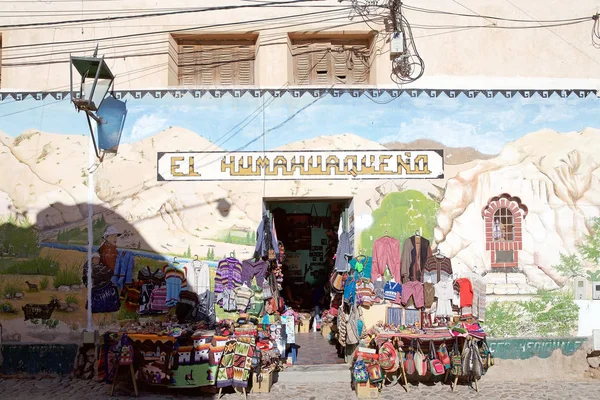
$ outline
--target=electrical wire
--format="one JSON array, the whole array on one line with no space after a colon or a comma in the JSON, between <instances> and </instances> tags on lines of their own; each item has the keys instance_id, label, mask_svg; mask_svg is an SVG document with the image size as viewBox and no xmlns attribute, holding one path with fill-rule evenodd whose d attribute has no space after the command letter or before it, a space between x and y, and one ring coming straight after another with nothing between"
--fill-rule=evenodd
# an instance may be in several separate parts
<instances>
[{"instance_id":1,"label":"electrical wire","mask_svg":"<svg viewBox=\"0 0 600 400\"><path fill-rule=\"evenodd\" d=\"M282 16L234 22L227 22L215 24L210 24L183 28L171 30L164 30L148 32L140 32L129 34L96 38L92 39L72 40L57 42L55 44L56 46L67 45L77 45L85 43L95 43L103 41L117 40L122 40L137 37L141 37L171 33L180 33L188 31L193 31L205 29L219 28L233 26L237 27L241 25L252 24L258 24L266 22L273 22L301 17L305 17L318 15L329 14L339 11L348 9L348 7L344 7L337 10L328 10ZM3 50L19 49L52 45L52 42L44 42L40 43L31 43L18 45L4 46Z\"/></svg>"},{"instance_id":2,"label":"electrical wire","mask_svg":"<svg viewBox=\"0 0 600 400\"><path fill-rule=\"evenodd\" d=\"M403 14L401 9L402 5L401 0L392 0L390 10L394 32L398 32L402 35L403 45L403 52L392 60L392 65L391 80L398 84L408 84L416 81L424 74L425 68L425 64L417 49L412 31L411 25Z\"/></svg>"},{"instance_id":3,"label":"electrical wire","mask_svg":"<svg viewBox=\"0 0 600 400\"><path fill-rule=\"evenodd\" d=\"M0 25L0 29L9 29L39 26L52 26L68 24L77 24L93 22L102 22L135 19L158 17L186 14L219 11L226 11L251 8L275 8L282 5L309 2L322 1L324 0L290 0L284 2L274 1L265 3L255 4L236 5L209 7L194 9L165 12L141 14L123 16L96 18L90 18L75 20L51 21L20 24Z\"/></svg>"},{"instance_id":4,"label":"electrical wire","mask_svg":"<svg viewBox=\"0 0 600 400\"><path fill-rule=\"evenodd\" d=\"M516 19L501 17L479 14L470 14L453 12L440 10L430 9L412 6L402 3L402 7L408 10L424 13L432 14L449 15L463 17L472 17L481 18L500 21L510 22L529 23L558 23L562 22L585 21L589 21L592 17L590 16L565 19L543 20L533 20Z\"/></svg>"},{"instance_id":5,"label":"electrical wire","mask_svg":"<svg viewBox=\"0 0 600 400\"><path fill-rule=\"evenodd\" d=\"M166 50L162 47L161 47L152 52L136 53L125 52L104 57L105 60L124 59L135 57L142 57L166 55L171 54L168 49ZM57 59L59 60L49 61L23 62L19 63L3 63L4 67L9 68L31 66L36 66L50 64L61 64L70 63L69 59ZM348 22L350 23L340 24L328 28L332 29L354 25L360 22ZM16 56L6 58L6 60L15 60L31 58L35 56ZM204 49L192 52L177 52L178 55L200 53L204 52ZM334 18L320 20L319 22L333 21L339 20L339 16ZM288 25L288 27L301 25L302 26L306 25L305 21L296 24ZM194 65L200 66L205 64L186 64L187 66ZM259 46L262 45L269 43L259 43ZM176 62L176 66L180 66L180 64ZM231 62L240 61L238 60L232 60ZM162 41L163 44L168 41ZM131 46L122 46L126 48ZM47 55L53 55L51 53Z\"/></svg>"},{"instance_id":6,"label":"electrical wire","mask_svg":"<svg viewBox=\"0 0 600 400\"><path fill-rule=\"evenodd\" d=\"M74 52L91 51L95 50L96 44L91 47L82 50L81 46L62 49L58 52L50 53L35 52L23 53L20 51L29 51L18 46L8 46L3 48L3 50L8 50L3 57L3 61L8 61L29 58L45 57L59 54L68 55ZM314 16L304 16L300 15L295 19L286 25L280 25L287 23L283 21L276 22L277 26L273 24L262 27L261 32L272 30L292 27L300 25L303 26L310 23L320 23L338 20L342 18L342 13L333 13L331 18L325 18L317 20L311 20ZM116 44L115 41L124 40L132 36L123 35L115 38L115 36L96 39L99 41L110 41L112 45L108 44L105 46L99 46L99 50L108 50L115 48L136 47L138 50L140 47L167 43L169 40L151 41L147 41L126 42L123 44ZM271 35L282 35L277 33L269 34L261 33L261 38ZM21 52L17 55L11 56L6 56L12 52ZM193 28L184 28L184 30L197 30L198 26ZM180 32L178 31L166 31L160 33L165 33L169 32L173 33ZM95 42L93 38L85 42ZM215 25L210 25L203 28L211 28ZM62 43L68 46L70 42Z\"/></svg>"}]
</instances>

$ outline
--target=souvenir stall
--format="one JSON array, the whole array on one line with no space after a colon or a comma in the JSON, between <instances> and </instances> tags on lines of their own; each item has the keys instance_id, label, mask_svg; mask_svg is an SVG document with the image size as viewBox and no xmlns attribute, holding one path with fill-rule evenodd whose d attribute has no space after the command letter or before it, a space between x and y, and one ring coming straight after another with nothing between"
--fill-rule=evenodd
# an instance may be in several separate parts
<instances>
[{"instance_id":1,"label":"souvenir stall","mask_svg":"<svg viewBox=\"0 0 600 400\"><path fill-rule=\"evenodd\" d=\"M333 303L323 319L331 321L329 336L336 337L348 361L353 361L353 377L359 395L375 395L368 390L379 390L386 379L390 382L402 382L408 391L407 381L418 377L442 375L444 380L451 376L455 378L453 390L459 377L467 377L475 383L493 362L485 341L485 335L479 323L485 316L485 285L477 278L457 275L453 270L451 260L437 250L433 251L429 241L417 232L402 242L386 234L374 241L372 255L367 257L361 249L356 256L348 254L343 246L341 234L336 260L336 267L330 278Z\"/></svg>"},{"instance_id":2,"label":"souvenir stall","mask_svg":"<svg viewBox=\"0 0 600 400\"><path fill-rule=\"evenodd\" d=\"M281 265L286 256L283 247L278 243L271 219L265 215L258 229L255 253L251 259L239 260L232 255L219 261L212 280L208 265L196 258L190 262L181 262L176 259L153 272L147 267L140 270L134 280L132 276L112 286L108 293L119 293L119 298L103 296L92 297L92 311L97 313L126 307L128 311L137 313L138 317L121 323L121 328L102 333L97 380L112 384L110 391L111 396L118 380L131 379L136 393L138 383L176 388L198 387L214 392L230 387L245 393L248 387L254 392L269 392L273 373L283 368L289 342L294 340L295 314L283 304L280 294L282 280ZM218 319L216 311L220 309L227 318ZM285 326L291 322L291 331ZM107 304L107 299L116 304Z\"/></svg>"}]
</instances>

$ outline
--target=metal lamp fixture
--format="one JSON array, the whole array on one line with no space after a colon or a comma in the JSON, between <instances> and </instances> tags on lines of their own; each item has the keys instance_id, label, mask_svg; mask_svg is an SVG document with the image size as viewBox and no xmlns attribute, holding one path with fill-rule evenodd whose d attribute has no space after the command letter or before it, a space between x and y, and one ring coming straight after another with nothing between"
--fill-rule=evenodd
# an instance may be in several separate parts
<instances>
[{"instance_id":1,"label":"metal lamp fixture","mask_svg":"<svg viewBox=\"0 0 600 400\"><path fill-rule=\"evenodd\" d=\"M99 153L99 149L115 152L120 136L120 130L118 135L112 135L113 138L117 136L117 143L114 143L115 140L107 140L100 137L107 129L101 129L103 124L110 124L101 109L109 91L113 85L115 77L106 63L103 57L97 57L98 46L92 57L78 57L70 56L70 87L71 99L77 110L85 112L93 142L96 155L102 162L103 157ZM73 66L81 78L78 90L73 90ZM99 125L98 133L99 139L99 145L97 145L92 126L91 119L95 120ZM119 120L116 125L122 129L125 114L124 110L120 118L116 118ZM120 110L125 108L124 103ZM112 99L115 101L120 102L116 99Z\"/></svg>"}]
</instances>

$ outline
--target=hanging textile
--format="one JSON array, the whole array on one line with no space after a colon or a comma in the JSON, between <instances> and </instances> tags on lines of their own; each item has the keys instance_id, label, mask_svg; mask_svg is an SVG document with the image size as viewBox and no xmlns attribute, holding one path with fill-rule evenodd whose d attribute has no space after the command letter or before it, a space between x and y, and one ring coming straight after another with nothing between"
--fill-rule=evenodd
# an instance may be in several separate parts
<instances>
[{"instance_id":1,"label":"hanging textile","mask_svg":"<svg viewBox=\"0 0 600 400\"><path fill-rule=\"evenodd\" d=\"M415 235L405 240L402 251L401 266L402 282L411 281L422 281L421 272L431 254L430 243L426 238Z\"/></svg>"},{"instance_id":2,"label":"hanging textile","mask_svg":"<svg viewBox=\"0 0 600 400\"><path fill-rule=\"evenodd\" d=\"M260 258L268 257L269 250L275 250L277 253L278 245L277 240L275 235L273 232L272 225L269 217L264 208L263 209L263 216L261 221L257 230L257 241L254 253L253 258L257 259Z\"/></svg>"},{"instance_id":3,"label":"hanging textile","mask_svg":"<svg viewBox=\"0 0 600 400\"><path fill-rule=\"evenodd\" d=\"M348 232L344 231L339 235L338 244L335 257L335 270L339 272L343 272L348 271L349 267L348 262L346 255L351 255L351 250L350 237Z\"/></svg>"},{"instance_id":4,"label":"hanging textile","mask_svg":"<svg viewBox=\"0 0 600 400\"><path fill-rule=\"evenodd\" d=\"M428 257L426 262L422 269L422 282L429 282L434 284L442 280L450 280L453 273L451 261L449 258L442 256L437 256L433 255Z\"/></svg>"},{"instance_id":5,"label":"hanging textile","mask_svg":"<svg viewBox=\"0 0 600 400\"><path fill-rule=\"evenodd\" d=\"M242 264L235 258L229 257L219 261L215 275L215 286L214 291L217 296L226 289L232 290L241 285L242 281L241 275L242 271Z\"/></svg>"},{"instance_id":6,"label":"hanging textile","mask_svg":"<svg viewBox=\"0 0 600 400\"><path fill-rule=\"evenodd\" d=\"M394 278L397 282L401 282L401 270L400 245L398 240L389 236L384 236L374 241L373 246L373 251L371 276L372 280L376 280L384 275L386 267L387 267Z\"/></svg>"},{"instance_id":7,"label":"hanging textile","mask_svg":"<svg viewBox=\"0 0 600 400\"><path fill-rule=\"evenodd\" d=\"M199 296L205 292L210 290L210 272L208 264L204 262L198 260L194 260L191 264L189 269L192 274L193 278L193 285L196 292Z\"/></svg>"}]
</instances>

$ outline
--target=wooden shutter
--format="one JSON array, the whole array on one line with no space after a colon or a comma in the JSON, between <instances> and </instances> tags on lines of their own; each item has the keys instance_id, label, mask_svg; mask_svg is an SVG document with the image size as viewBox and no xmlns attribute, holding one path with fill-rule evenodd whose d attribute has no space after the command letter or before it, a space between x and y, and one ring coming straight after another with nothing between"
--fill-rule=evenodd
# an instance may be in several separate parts
<instances>
[{"instance_id":1,"label":"wooden shutter","mask_svg":"<svg viewBox=\"0 0 600 400\"><path fill-rule=\"evenodd\" d=\"M296 54L294 56L294 78L295 84L302 85L306 85L311 83L311 60L312 60L309 46L298 46L295 50Z\"/></svg>"},{"instance_id":2,"label":"wooden shutter","mask_svg":"<svg viewBox=\"0 0 600 400\"><path fill-rule=\"evenodd\" d=\"M195 56L196 46L192 45L183 45L179 47L179 81L181 85L186 86L194 86L196 83L196 77Z\"/></svg>"},{"instance_id":3,"label":"wooden shutter","mask_svg":"<svg viewBox=\"0 0 600 400\"><path fill-rule=\"evenodd\" d=\"M216 50L213 46L206 45L198 46L199 50L198 64L199 64L198 70L199 82L200 86L214 86L216 81L215 78L215 70L217 66L215 65L217 58L215 54Z\"/></svg>"},{"instance_id":4,"label":"wooden shutter","mask_svg":"<svg viewBox=\"0 0 600 400\"><path fill-rule=\"evenodd\" d=\"M369 83L369 79L370 71L369 62L368 51L365 47L365 49L357 49L352 52L351 64L352 68L351 74L352 76L352 84L365 84Z\"/></svg>"},{"instance_id":5,"label":"wooden shutter","mask_svg":"<svg viewBox=\"0 0 600 400\"><path fill-rule=\"evenodd\" d=\"M315 84L320 85L326 85L331 83L332 81L331 55L330 48L331 47L329 43L316 43L311 47L313 47L312 58L313 59L312 66L314 66L315 74Z\"/></svg>"},{"instance_id":6,"label":"wooden shutter","mask_svg":"<svg viewBox=\"0 0 600 400\"><path fill-rule=\"evenodd\" d=\"M219 56L217 70L217 82L222 85L233 85L235 81L234 80L234 57L235 49L231 47L222 46L218 51Z\"/></svg>"},{"instance_id":7,"label":"wooden shutter","mask_svg":"<svg viewBox=\"0 0 600 400\"><path fill-rule=\"evenodd\" d=\"M253 85L253 75L254 61L253 61L255 57L254 52L254 46L240 46L237 53L238 58L236 64L237 70L237 74L236 78L238 85Z\"/></svg>"},{"instance_id":8,"label":"wooden shutter","mask_svg":"<svg viewBox=\"0 0 600 400\"><path fill-rule=\"evenodd\" d=\"M351 82L350 72L348 68L348 52L339 47L332 49L333 73L333 83L338 84L346 84Z\"/></svg>"}]
</instances>

